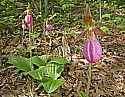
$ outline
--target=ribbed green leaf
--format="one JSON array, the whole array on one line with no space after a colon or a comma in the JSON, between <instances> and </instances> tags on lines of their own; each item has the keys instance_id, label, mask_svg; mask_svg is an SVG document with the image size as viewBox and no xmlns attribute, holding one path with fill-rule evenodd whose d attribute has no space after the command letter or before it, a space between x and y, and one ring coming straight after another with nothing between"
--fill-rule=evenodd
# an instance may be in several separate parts
<instances>
[{"instance_id":1,"label":"ribbed green leaf","mask_svg":"<svg viewBox=\"0 0 125 97\"><path fill-rule=\"evenodd\" d=\"M47 80L43 82L42 81L43 86L47 93L52 93L53 92L65 82L62 80L55 80L49 79Z\"/></svg>"},{"instance_id":2,"label":"ribbed green leaf","mask_svg":"<svg viewBox=\"0 0 125 97\"><path fill-rule=\"evenodd\" d=\"M42 80L43 77L47 76L47 68L45 66L41 66L39 69L33 70L27 73L29 74L29 75L33 77L33 78L38 80Z\"/></svg>"},{"instance_id":3,"label":"ribbed green leaf","mask_svg":"<svg viewBox=\"0 0 125 97\"><path fill-rule=\"evenodd\" d=\"M31 71L32 65L29 59L22 57L16 56L13 56L9 57L9 59L7 63L15 65L18 69L26 72Z\"/></svg>"},{"instance_id":4,"label":"ribbed green leaf","mask_svg":"<svg viewBox=\"0 0 125 97\"><path fill-rule=\"evenodd\" d=\"M47 67L48 77L52 78L53 79L58 79L56 78L60 77L61 74L64 69L64 65L62 65L51 63L52 64L48 64Z\"/></svg>"},{"instance_id":5,"label":"ribbed green leaf","mask_svg":"<svg viewBox=\"0 0 125 97\"><path fill-rule=\"evenodd\" d=\"M41 66L46 65L47 62L49 58L47 55L44 55L40 56L36 56L32 57L32 63L38 66Z\"/></svg>"}]
</instances>

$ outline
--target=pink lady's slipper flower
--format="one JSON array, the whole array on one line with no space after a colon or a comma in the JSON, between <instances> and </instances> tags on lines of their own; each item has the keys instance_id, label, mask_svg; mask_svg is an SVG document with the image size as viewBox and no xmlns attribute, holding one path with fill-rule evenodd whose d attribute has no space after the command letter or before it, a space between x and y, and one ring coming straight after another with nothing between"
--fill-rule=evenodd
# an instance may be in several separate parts
<instances>
[{"instance_id":1,"label":"pink lady's slipper flower","mask_svg":"<svg viewBox=\"0 0 125 97\"><path fill-rule=\"evenodd\" d=\"M49 24L46 26L47 31L52 31L53 29L53 25Z\"/></svg>"},{"instance_id":2,"label":"pink lady's slipper flower","mask_svg":"<svg viewBox=\"0 0 125 97\"><path fill-rule=\"evenodd\" d=\"M32 27L32 23L33 19L32 21L32 15L26 15L25 18L25 22L29 29L30 28Z\"/></svg>"},{"instance_id":3,"label":"pink lady's slipper flower","mask_svg":"<svg viewBox=\"0 0 125 97\"><path fill-rule=\"evenodd\" d=\"M95 63L101 58L102 54L102 48L99 42L96 38L94 34L94 31L93 33L92 31L93 35L92 34L88 40L86 40L86 41L83 48L83 54L85 58L85 60L86 58L88 62L91 63Z\"/></svg>"}]
</instances>

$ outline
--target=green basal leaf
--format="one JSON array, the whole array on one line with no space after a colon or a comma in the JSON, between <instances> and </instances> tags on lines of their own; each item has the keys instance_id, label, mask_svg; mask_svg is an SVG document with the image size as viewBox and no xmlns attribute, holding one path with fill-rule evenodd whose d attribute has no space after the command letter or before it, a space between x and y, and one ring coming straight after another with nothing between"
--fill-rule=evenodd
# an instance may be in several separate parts
<instances>
[{"instance_id":1,"label":"green basal leaf","mask_svg":"<svg viewBox=\"0 0 125 97\"><path fill-rule=\"evenodd\" d=\"M86 93L82 91L81 90L79 96L82 97L88 97L87 93Z\"/></svg>"},{"instance_id":2,"label":"green basal leaf","mask_svg":"<svg viewBox=\"0 0 125 97\"><path fill-rule=\"evenodd\" d=\"M31 64L29 59L22 57L16 56L13 56L9 57L9 58L7 63L15 65L18 69L26 72L31 71L32 67L32 64Z\"/></svg>"},{"instance_id":3,"label":"green basal leaf","mask_svg":"<svg viewBox=\"0 0 125 97\"><path fill-rule=\"evenodd\" d=\"M52 63L47 65L47 69L48 77L49 77L53 79L58 79L56 78L60 77L61 74L64 69L64 65L56 64Z\"/></svg>"},{"instance_id":4,"label":"green basal leaf","mask_svg":"<svg viewBox=\"0 0 125 97\"><path fill-rule=\"evenodd\" d=\"M63 84L65 82L62 80L57 80L49 79L44 81L43 80L42 84L44 88L47 93L52 93L53 92Z\"/></svg>"},{"instance_id":5,"label":"green basal leaf","mask_svg":"<svg viewBox=\"0 0 125 97\"><path fill-rule=\"evenodd\" d=\"M31 59L33 64L37 65L38 66L42 66L46 65L47 62L49 58L49 56L45 55L41 55L43 56L35 56L31 58L33 59Z\"/></svg>"},{"instance_id":6,"label":"green basal leaf","mask_svg":"<svg viewBox=\"0 0 125 97\"><path fill-rule=\"evenodd\" d=\"M47 68L45 66L41 66L39 69L33 70L27 73L29 74L29 75L33 77L33 78L38 80L42 80L43 77L47 76Z\"/></svg>"},{"instance_id":7,"label":"green basal leaf","mask_svg":"<svg viewBox=\"0 0 125 97\"><path fill-rule=\"evenodd\" d=\"M64 65L65 64L69 62L64 58L62 57L55 57L48 63L53 63L62 64Z\"/></svg>"}]
</instances>

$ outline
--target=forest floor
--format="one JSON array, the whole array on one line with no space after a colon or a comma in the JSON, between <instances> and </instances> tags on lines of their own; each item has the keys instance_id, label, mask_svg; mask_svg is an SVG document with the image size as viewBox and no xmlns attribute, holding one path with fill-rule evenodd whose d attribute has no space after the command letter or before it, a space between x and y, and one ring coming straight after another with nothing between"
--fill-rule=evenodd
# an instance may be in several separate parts
<instances>
[{"instance_id":1,"label":"forest floor","mask_svg":"<svg viewBox=\"0 0 125 97\"><path fill-rule=\"evenodd\" d=\"M108 35L101 38L100 41L103 48L103 56L99 62L97 64L93 65L92 72L92 81L90 91L91 97L125 97L125 34L117 34L115 35ZM22 37L19 35L2 35L0 41L0 70L0 97L50 97L42 90L37 88L37 83L29 78L26 77L17 73L16 69L15 67L11 65L11 66L6 63L8 56L13 55L22 55L25 53L21 53L17 51L17 48L19 48L22 42ZM64 71L61 76L61 79L64 79L65 83L50 96L52 97L79 97L78 95L80 91L84 91L86 89L87 75L87 71L88 65L86 65L86 60L82 58L80 52L78 52L72 54L72 60L71 64L66 64L65 67ZM40 45L32 53L40 55L44 53L44 49L45 48ZM44 39L40 37L36 40L41 44L42 44L44 40ZM26 37L23 41L24 41L26 45L28 39ZM79 43L75 44L77 45L78 44L79 46ZM34 95L36 96L31 96Z\"/></svg>"}]
</instances>

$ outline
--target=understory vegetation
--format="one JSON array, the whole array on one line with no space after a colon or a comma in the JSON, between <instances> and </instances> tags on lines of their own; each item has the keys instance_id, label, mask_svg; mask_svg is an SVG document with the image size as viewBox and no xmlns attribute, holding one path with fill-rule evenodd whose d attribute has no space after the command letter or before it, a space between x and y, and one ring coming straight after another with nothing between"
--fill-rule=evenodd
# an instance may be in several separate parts
<instances>
[{"instance_id":1,"label":"understory vegetation","mask_svg":"<svg viewBox=\"0 0 125 97\"><path fill-rule=\"evenodd\" d=\"M125 97L125 0L0 0L0 97Z\"/></svg>"}]
</instances>

